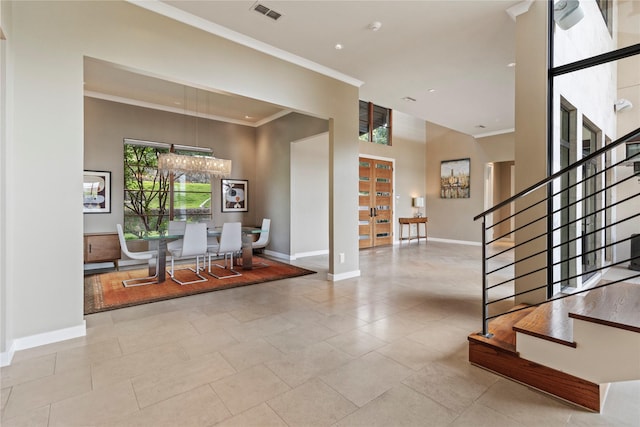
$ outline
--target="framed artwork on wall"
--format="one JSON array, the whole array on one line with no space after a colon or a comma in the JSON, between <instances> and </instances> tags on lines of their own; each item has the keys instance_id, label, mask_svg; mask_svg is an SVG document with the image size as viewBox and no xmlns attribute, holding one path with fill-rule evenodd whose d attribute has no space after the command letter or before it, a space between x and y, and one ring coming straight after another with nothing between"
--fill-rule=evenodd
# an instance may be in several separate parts
<instances>
[{"instance_id":1,"label":"framed artwork on wall","mask_svg":"<svg viewBox=\"0 0 640 427\"><path fill-rule=\"evenodd\" d=\"M248 180L221 179L221 202L222 212L248 212Z\"/></svg>"},{"instance_id":2,"label":"framed artwork on wall","mask_svg":"<svg viewBox=\"0 0 640 427\"><path fill-rule=\"evenodd\" d=\"M470 198L470 161L469 158L443 161L441 161L441 182L440 197L446 199Z\"/></svg>"},{"instance_id":3,"label":"framed artwork on wall","mask_svg":"<svg viewBox=\"0 0 640 427\"><path fill-rule=\"evenodd\" d=\"M83 213L111 213L111 172L105 171L89 171L85 170L83 178Z\"/></svg>"}]
</instances>

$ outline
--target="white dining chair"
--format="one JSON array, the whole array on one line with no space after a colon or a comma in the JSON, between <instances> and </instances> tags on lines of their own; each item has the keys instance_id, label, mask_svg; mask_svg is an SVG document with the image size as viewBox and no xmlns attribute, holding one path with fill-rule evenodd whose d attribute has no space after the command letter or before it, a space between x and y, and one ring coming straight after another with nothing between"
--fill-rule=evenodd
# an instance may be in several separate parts
<instances>
[{"instance_id":1,"label":"white dining chair","mask_svg":"<svg viewBox=\"0 0 640 427\"><path fill-rule=\"evenodd\" d=\"M121 250L128 258L138 260L147 260L149 264L157 262L157 251L141 251L131 252L128 248L121 224L116 224L117 231L120 243ZM130 287L154 284L158 284L157 277L157 269L156 274L152 276L123 280L122 282L124 287Z\"/></svg>"},{"instance_id":2,"label":"white dining chair","mask_svg":"<svg viewBox=\"0 0 640 427\"><path fill-rule=\"evenodd\" d=\"M261 231L258 240L252 243L252 250L259 249L263 249L267 246L269 242L270 230L270 225L271 219L264 218L262 222Z\"/></svg>"},{"instance_id":3,"label":"white dining chair","mask_svg":"<svg viewBox=\"0 0 640 427\"><path fill-rule=\"evenodd\" d=\"M171 236L183 236L185 232L187 221L182 221L170 220L168 225L167 234ZM173 249L176 249L182 246L183 239L177 239L167 243L167 250L170 251Z\"/></svg>"},{"instance_id":4,"label":"white dining chair","mask_svg":"<svg viewBox=\"0 0 640 427\"><path fill-rule=\"evenodd\" d=\"M241 276L241 273L233 269L233 260L234 254L240 251L242 246L242 228L240 222L235 222L231 223L224 223L222 229L218 247L207 251L208 253L208 271L210 275L218 279L223 279L231 277ZM224 256L224 265L214 264L214 266L222 268L232 273L229 275L220 276L213 273L211 267L211 256Z\"/></svg>"},{"instance_id":5,"label":"white dining chair","mask_svg":"<svg viewBox=\"0 0 640 427\"><path fill-rule=\"evenodd\" d=\"M180 247L167 248L171 254L171 268L169 272L172 280L181 285L185 285L203 282L207 281L207 278L201 275L199 271L204 270L205 257L207 252L207 237L206 224L202 223L186 223L184 235L182 242ZM195 273L199 279L191 281L183 282L175 277L175 270L174 261L177 259L192 258L196 257L196 264L195 269L190 267L185 268ZM202 258L202 268L200 268L200 258Z\"/></svg>"}]
</instances>

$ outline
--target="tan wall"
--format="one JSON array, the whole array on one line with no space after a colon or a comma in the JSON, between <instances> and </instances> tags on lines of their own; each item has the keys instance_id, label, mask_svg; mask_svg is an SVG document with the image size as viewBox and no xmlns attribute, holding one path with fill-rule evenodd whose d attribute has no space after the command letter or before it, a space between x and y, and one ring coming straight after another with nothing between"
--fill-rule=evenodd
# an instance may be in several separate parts
<instances>
[{"instance_id":1,"label":"tan wall","mask_svg":"<svg viewBox=\"0 0 640 427\"><path fill-rule=\"evenodd\" d=\"M473 218L484 211L484 170L487 163L493 162L514 161L514 142L512 133L486 137L478 139L432 123L427 122L426 126L427 138L427 198L426 203L429 220L429 236L449 240L480 243L482 238L480 222L475 222ZM442 161L459 159L470 158L470 199L440 199L440 167Z\"/></svg>"},{"instance_id":2,"label":"tan wall","mask_svg":"<svg viewBox=\"0 0 640 427\"><path fill-rule=\"evenodd\" d=\"M13 307L6 322L10 327L2 351L9 351L15 340L24 338L21 343L33 343L32 336L40 343L69 334L75 335L84 329L82 248L83 216L79 196L82 190L82 171L84 167L84 141L83 57L89 56L178 81L264 100L291 109L330 119L331 252L346 254L345 264L336 264L331 256L329 270L336 276L358 271L357 212L357 172L343 172L357 161L358 88L258 52L150 12L126 2L13 2L11 15L5 17L6 2L2 3L3 30L8 19L7 48L8 86L12 86L14 98L2 96L7 108L10 133L7 137L7 167L1 171L6 187L6 250L2 256L9 256L2 284L8 300L2 308ZM38 193L38 205L46 209L24 209L33 205L33 193L23 190L26 170L36 172L48 186ZM41 271L64 271L65 275L53 276L45 284L33 275L25 275L33 266L33 241L39 241L39 251L48 255L38 260ZM47 239L42 239L42 228L33 226L44 222L54 226L47 228Z\"/></svg>"}]
</instances>

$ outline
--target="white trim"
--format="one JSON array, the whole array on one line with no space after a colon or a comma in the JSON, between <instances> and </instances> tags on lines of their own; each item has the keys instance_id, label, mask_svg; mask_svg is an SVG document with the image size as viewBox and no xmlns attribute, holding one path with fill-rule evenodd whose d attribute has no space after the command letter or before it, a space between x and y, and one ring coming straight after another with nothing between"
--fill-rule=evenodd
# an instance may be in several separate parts
<instances>
[{"instance_id":1,"label":"white trim","mask_svg":"<svg viewBox=\"0 0 640 427\"><path fill-rule=\"evenodd\" d=\"M329 250L327 248L326 250L322 250L314 251L307 252L297 253L293 255L293 259L316 256L327 255L329 254Z\"/></svg>"},{"instance_id":2,"label":"white trim","mask_svg":"<svg viewBox=\"0 0 640 427\"><path fill-rule=\"evenodd\" d=\"M480 246L483 244L480 242L468 241L458 240L446 239L431 237L430 237L426 240L431 241L446 243L449 243L466 245L475 246Z\"/></svg>"},{"instance_id":3,"label":"white trim","mask_svg":"<svg viewBox=\"0 0 640 427\"><path fill-rule=\"evenodd\" d=\"M11 342L10 349L6 352L4 352L0 353L0 367L2 367L9 366L11 363L15 353L15 347L13 342Z\"/></svg>"},{"instance_id":4,"label":"white trim","mask_svg":"<svg viewBox=\"0 0 640 427\"><path fill-rule=\"evenodd\" d=\"M495 131L478 134L472 135L475 139L481 138L498 135L516 132L514 128L507 128L509 129L504 129Z\"/></svg>"},{"instance_id":5,"label":"white trim","mask_svg":"<svg viewBox=\"0 0 640 427\"><path fill-rule=\"evenodd\" d=\"M265 249L264 252L267 255L271 256L275 258L291 261L296 259L290 255Z\"/></svg>"},{"instance_id":6,"label":"white trim","mask_svg":"<svg viewBox=\"0 0 640 427\"><path fill-rule=\"evenodd\" d=\"M525 0L510 7L506 9L506 12L511 18L515 23L516 17L527 12L530 8L534 0Z\"/></svg>"},{"instance_id":7,"label":"white trim","mask_svg":"<svg viewBox=\"0 0 640 427\"><path fill-rule=\"evenodd\" d=\"M360 277L361 273L360 270L355 270L353 271L336 274L329 273L327 274L327 278L328 280L333 282L347 279L356 277Z\"/></svg>"},{"instance_id":8,"label":"white trim","mask_svg":"<svg viewBox=\"0 0 640 427\"><path fill-rule=\"evenodd\" d=\"M198 113L191 111L169 106L132 99L113 95L90 91L84 91L84 96L91 98L103 100L129 105L173 113L187 116L203 118L211 120L252 127L256 128L291 113L293 111L286 109L278 112L255 123L221 116L207 114L200 112Z\"/></svg>"},{"instance_id":9,"label":"white trim","mask_svg":"<svg viewBox=\"0 0 640 427\"><path fill-rule=\"evenodd\" d=\"M330 68L311 61L242 34L189 13L183 11L160 1L140 0L127 0L129 3L159 14L231 41L266 54L327 76L359 88L364 84L364 82Z\"/></svg>"},{"instance_id":10,"label":"white trim","mask_svg":"<svg viewBox=\"0 0 640 427\"><path fill-rule=\"evenodd\" d=\"M6 366L10 364L15 352L18 351L71 339L86 336L86 322L84 319L81 324L76 326L56 330L19 338L14 340L9 351L4 353L0 354L0 366Z\"/></svg>"}]
</instances>

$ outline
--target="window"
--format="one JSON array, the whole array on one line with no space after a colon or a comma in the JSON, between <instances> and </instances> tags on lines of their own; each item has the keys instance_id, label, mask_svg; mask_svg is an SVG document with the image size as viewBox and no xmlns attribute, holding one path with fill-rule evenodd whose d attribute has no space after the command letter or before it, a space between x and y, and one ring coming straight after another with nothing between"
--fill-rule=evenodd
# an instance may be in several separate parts
<instances>
[{"instance_id":1,"label":"window","mask_svg":"<svg viewBox=\"0 0 640 427\"><path fill-rule=\"evenodd\" d=\"M169 152L170 146L166 144L139 141L125 140L124 151L124 232L140 236L145 233L163 231L167 229L169 220L205 221L211 219L211 178L209 174L164 174L157 170L158 153ZM200 155L204 153L193 150L175 150L176 153L186 155Z\"/></svg>"},{"instance_id":2,"label":"window","mask_svg":"<svg viewBox=\"0 0 640 427\"><path fill-rule=\"evenodd\" d=\"M372 103L364 101L360 101L359 106L359 139L363 141L368 141L379 144L391 146L392 136L392 110L390 109L375 105Z\"/></svg>"},{"instance_id":3,"label":"window","mask_svg":"<svg viewBox=\"0 0 640 427\"><path fill-rule=\"evenodd\" d=\"M606 25L610 34L612 33L612 0L595 0L601 12Z\"/></svg>"}]
</instances>

